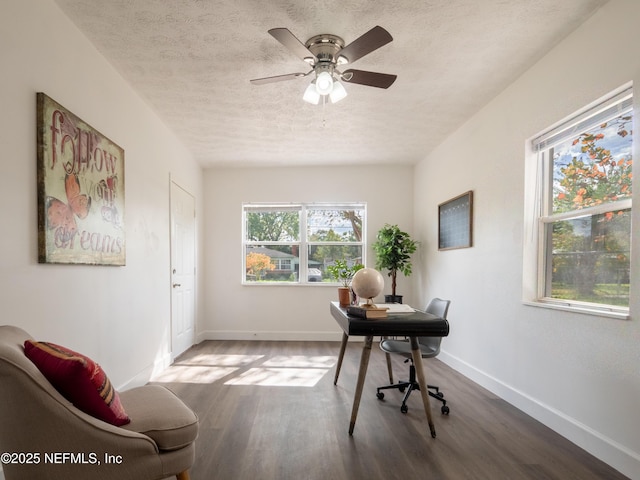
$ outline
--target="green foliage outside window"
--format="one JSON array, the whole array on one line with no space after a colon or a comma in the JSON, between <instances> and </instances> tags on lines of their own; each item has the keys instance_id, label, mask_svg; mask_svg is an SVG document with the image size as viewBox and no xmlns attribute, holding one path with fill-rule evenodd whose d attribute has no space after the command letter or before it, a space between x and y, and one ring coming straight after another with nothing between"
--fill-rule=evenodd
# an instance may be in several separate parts
<instances>
[{"instance_id":1,"label":"green foliage outside window","mask_svg":"<svg viewBox=\"0 0 640 480\"><path fill-rule=\"evenodd\" d=\"M626 203L624 208L617 205L620 201L632 198L632 144L631 115L622 115L597 126L555 147L553 157L553 214L575 213L571 218L550 222L552 251L551 260L551 297L603 304L629 306L629 283L631 224L631 210ZM581 211L589 208L593 210L582 215Z\"/></svg>"},{"instance_id":2,"label":"green foliage outside window","mask_svg":"<svg viewBox=\"0 0 640 480\"><path fill-rule=\"evenodd\" d=\"M350 266L363 262L364 249L363 234L366 208L363 204L328 205L314 204L292 205L257 205L248 205L244 208L245 228L244 244L245 258L245 282L331 282L332 280L327 268L339 260L345 260ZM262 254L271 260L271 266L267 267L262 257L259 263L254 255ZM307 272L307 278L300 278L300 272Z\"/></svg>"},{"instance_id":3,"label":"green foliage outside window","mask_svg":"<svg viewBox=\"0 0 640 480\"><path fill-rule=\"evenodd\" d=\"M603 123L591 131L581 134L571 142L571 147L568 153L572 158L569 164L560 168L561 177L556 184L553 206L554 213L563 212L595 206L628 198L632 196L632 158L630 153L632 132L629 128L632 116L621 116L609 122ZM615 143L620 153L611 152L611 137L616 135L620 138ZM622 149L625 144L629 150Z\"/></svg>"}]
</instances>

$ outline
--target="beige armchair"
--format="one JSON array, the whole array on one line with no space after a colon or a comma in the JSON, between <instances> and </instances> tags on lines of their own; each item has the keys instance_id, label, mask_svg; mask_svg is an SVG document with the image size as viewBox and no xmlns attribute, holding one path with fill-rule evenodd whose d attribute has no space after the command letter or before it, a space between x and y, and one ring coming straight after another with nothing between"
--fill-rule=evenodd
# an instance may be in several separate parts
<instances>
[{"instance_id":1,"label":"beige armchair","mask_svg":"<svg viewBox=\"0 0 640 480\"><path fill-rule=\"evenodd\" d=\"M31 337L21 329L11 326L0 326L0 451L5 480L100 480L104 479L135 480L157 480L175 476L180 480L189 480L188 472L194 460L198 423L197 417L182 401L166 388L156 385L148 385L119 392L121 402L132 421L125 426L117 427L88 415L76 408L59 393L24 354L23 343Z\"/></svg>"}]
</instances>

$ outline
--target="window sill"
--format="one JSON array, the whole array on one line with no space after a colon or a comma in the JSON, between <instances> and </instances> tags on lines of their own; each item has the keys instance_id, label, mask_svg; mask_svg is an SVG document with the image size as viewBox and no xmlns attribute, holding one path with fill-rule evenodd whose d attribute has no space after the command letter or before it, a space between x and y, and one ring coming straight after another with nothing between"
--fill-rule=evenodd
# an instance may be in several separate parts
<instances>
[{"instance_id":1,"label":"window sill","mask_svg":"<svg viewBox=\"0 0 640 480\"><path fill-rule=\"evenodd\" d=\"M336 288L341 286L337 284L333 284L326 282L307 282L303 283L295 282L282 282L270 281L268 282L242 282L241 284L244 286L257 286L261 287L268 286L276 286L283 287L281 286L298 287L332 287Z\"/></svg>"},{"instance_id":2,"label":"window sill","mask_svg":"<svg viewBox=\"0 0 640 480\"><path fill-rule=\"evenodd\" d=\"M628 309L624 309L614 310L610 308L603 308L591 307L587 305L582 305L567 303L560 301L548 300L540 299L542 300L532 301L523 300L523 304L535 307L539 307L570 312L597 316L622 320L630 320Z\"/></svg>"}]
</instances>

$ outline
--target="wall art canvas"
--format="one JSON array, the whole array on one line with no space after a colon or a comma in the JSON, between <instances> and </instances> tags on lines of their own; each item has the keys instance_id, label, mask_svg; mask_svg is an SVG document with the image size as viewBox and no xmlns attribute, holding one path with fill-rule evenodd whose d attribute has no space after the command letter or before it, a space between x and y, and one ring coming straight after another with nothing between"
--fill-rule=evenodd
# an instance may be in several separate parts
<instances>
[{"instance_id":1,"label":"wall art canvas","mask_svg":"<svg viewBox=\"0 0 640 480\"><path fill-rule=\"evenodd\" d=\"M38 262L43 263L106 265L125 265L124 182L124 150L92 127L43 93L37 93L37 179L38 201Z\"/></svg>"}]
</instances>

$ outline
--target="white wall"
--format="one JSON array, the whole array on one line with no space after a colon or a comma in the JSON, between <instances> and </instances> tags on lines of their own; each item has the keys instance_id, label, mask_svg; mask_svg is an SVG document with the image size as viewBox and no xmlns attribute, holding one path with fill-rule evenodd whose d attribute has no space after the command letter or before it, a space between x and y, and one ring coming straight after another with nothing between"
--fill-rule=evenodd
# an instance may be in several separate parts
<instances>
[{"instance_id":1,"label":"white wall","mask_svg":"<svg viewBox=\"0 0 640 480\"><path fill-rule=\"evenodd\" d=\"M205 253L206 286L205 321L200 331L200 338L237 339L297 339L302 340L341 339L341 331L329 313L329 301L337 299L337 287L325 285L268 286L242 285L242 202L366 202L368 214L366 234L370 244L377 232L385 223L397 224L411 234L413 219L413 167L390 167L370 166L360 168L346 167L316 168L209 169L205 171L204 187L206 208L205 235L207 242ZM411 301L411 278L399 277L397 294L406 294L405 301ZM375 266L375 255L370 248L367 252L367 267ZM390 280L385 276L387 283L385 293L390 293Z\"/></svg>"},{"instance_id":2,"label":"white wall","mask_svg":"<svg viewBox=\"0 0 640 480\"><path fill-rule=\"evenodd\" d=\"M202 209L202 172L188 152L152 111L65 16L51 0L3 0L0 4L0 106L0 149L3 153L0 181L0 203L3 207L3 231L0 237L0 303L2 307L1 324L17 324L38 339L60 343L92 357L102 365L114 384L119 388L145 382L156 362L166 362L170 353L169 196L170 176L197 197L199 213ZM50 265L37 263L36 155L36 93L44 92L125 149L125 183L126 267Z\"/></svg>"},{"instance_id":3,"label":"white wall","mask_svg":"<svg viewBox=\"0 0 640 480\"><path fill-rule=\"evenodd\" d=\"M0 202L4 207L3 233L0 237L0 301L4 309L1 323L22 326L37 338L62 343L98 359L118 387L143 382L156 362L166 361L170 348L169 175L197 197L199 243L207 236L199 284L199 338L339 338L339 329L328 314L328 301L335 299L335 287L253 287L240 285L242 201L367 201L369 210L368 239L385 223L397 223L422 241L413 278L399 280L399 289L410 303L419 304L436 295L453 300L450 315L452 329L441 358L599 456L633 478L640 478L640 432L636 405L640 394L640 295L640 235L633 238L631 321L622 321L528 307L521 304L523 221L524 142L547 126L629 80L640 82L640 33L637 28L640 5L631 0L613 0L447 140L415 169L403 167L264 169L214 169L203 173L177 139L56 7L52 0L4 0L0 5L0 106L0 145L1 149ZM36 195L35 92L44 91L125 149L126 181L127 267L106 267L43 265L37 263ZM469 189L475 190L475 247L440 253L436 251L437 204ZM587 51L598 67L581 60ZM640 209L634 210L634 225L640 224ZM640 194L640 181L635 177L636 201ZM368 266L374 265L373 252L369 251Z\"/></svg>"},{"instance_id":4,"label":"white wall","mask_svg":"<svg viewBox=\"0 0 640 480\"><path fill-rule=\"evenodd\" d=\"M451 334L443 343L443 360L579 444L630 477L640 479L640 414L637 406L640 395L640 235L633 238L630 321L530 307L522 304L524 181L525 141L549 126L627 82L636 81L635 116L640 117L640 31L636 26L640 15L640 3L629 0L613 0L604 7L450 137L416 167L415 198L415 228L417 238L423 242L415 286L418 299L439 296L452 299L450 311ZM474 248L442 252L437 251L437 204L469 189L475 190ZM636 233L640 224L640 185L637 174L634 186L636 207L633 220ZM639 142L634 141L634 157L640 158Z\"/></svg>"}]
</instances>

